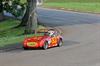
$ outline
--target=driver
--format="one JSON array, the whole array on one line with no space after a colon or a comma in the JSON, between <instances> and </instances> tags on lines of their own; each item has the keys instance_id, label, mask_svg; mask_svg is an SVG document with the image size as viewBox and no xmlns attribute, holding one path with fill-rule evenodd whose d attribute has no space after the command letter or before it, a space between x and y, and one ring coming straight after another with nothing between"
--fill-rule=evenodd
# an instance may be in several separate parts
<instances>
[{"instance_id":1,"label":"driver","mask_svg":"<svg viewBox=\"0 0 100 66\"><path fill-rule=\"evenodd\" d=\"M50 37L53 36L54 36L55 31L51 30L50 31L49 29L48 34Z\"/></svg>"}]
</instances>

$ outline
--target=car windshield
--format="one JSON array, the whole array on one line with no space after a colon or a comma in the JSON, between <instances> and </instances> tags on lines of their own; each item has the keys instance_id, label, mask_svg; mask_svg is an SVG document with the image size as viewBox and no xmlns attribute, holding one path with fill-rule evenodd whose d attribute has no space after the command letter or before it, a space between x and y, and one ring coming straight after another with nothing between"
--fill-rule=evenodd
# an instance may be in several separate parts
<instances>
[{"instance_id":1,"label":"car windshield","mask_svg":"<svg viewBox=\"0 0 100 66\"><path fill-rule=\"evenodd\" d=\"M47 33L43 33L45 34L43 35L50 36L50 33L46 32Z\"/></svg>"},{"instance_id":2,"label":"car windshield","mask_svg":"<svg viewBox=\"0 0 100 66\"><path fill-rule=\"evenodd\" d=\"M54 35L55 31L52 29L49 30L43 29L39 30L38 33L39 33L46 36L50 36Z\"/></svg>"}]
</instances>

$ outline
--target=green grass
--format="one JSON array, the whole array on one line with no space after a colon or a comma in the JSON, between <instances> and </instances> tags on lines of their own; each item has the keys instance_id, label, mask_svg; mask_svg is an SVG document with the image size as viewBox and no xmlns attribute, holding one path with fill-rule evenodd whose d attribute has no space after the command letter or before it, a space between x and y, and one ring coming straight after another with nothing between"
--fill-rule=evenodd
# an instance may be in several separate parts
<instances>
[{"instance_id":1,"label":"green grass","mask_svg":"<svg viewBox=\"0 0 100 66\"><path fill-rule=\"evenodd\" d=\"M6 30L14 27L20 23L20 21L11 19L7 20L6 20L2 22L0 22L0 31Z\"/></svg>"},{"instance_id":2,"label":"green grass","mask_svg":"<svg viewBox=\"0 0 100 66\"><path fill-rule=\"evenodd\" d=\"M2 22L0 22L0 47L3 47L7 45L18 43L22 42L25 38L25 36L30 37L34 35L34 34L23 35L24 33L24 27L14 28L16 26L21 23L20 22L19 20L9 19L7 20L6 20ZM38 29L41 29L46 28L44 26L40 25L39 24ZM36 35L40 35L42 34L38 34Z\"/></svg>"},{"instance_id":3,"label":"green grass","mask_svg":"<svg viewBox=\"0 0 100 66\"><path fill-rule=\"evenodd\" d=\"M21 23L20 22L20 21L12 19L7 19L9 20L6 20L2 22L0 22L0 47L2 47L9 44L18 42L22 41L22 36L19 35L21 35L25 32L24 31L23 29L25 29L21 27L19 28L13 28L16 26Z\"/></svg>"},{"instance_id":4,"label":"green grass","mask_svg":"<svg viewBox=\"0 0 100 66\"><path fill-rule=\"evenodd\" d=\"M100 0L45 0L46 3L54 2L58 3L57 2L61 3L62 2L67 2L65 3L70 2L84 2L82 3L91 2L100 2Z\"/></svg>"},{"instance_id":5,"label":"green grass","mask_svg":"<svg viewBox=\"0 0 100 66\"><path fill-rule=\"evenodd\" d=\"M30 37L35 35L33 34L29 34L31 35L26 35L16 36L8 37L4 37L0 38L0 47L5 47L7 45L11 45L16 43L20 43L24 41L23 40L27 37ZM40 35L44 35L42 34L37 34L37 36Z\"/></svg>"},{"instance_id":6,"label":"green grass","mask_svg":"<svg viewBox=\"0 0 100 66\"><path fill-rule=\"evenodd\" d=\"M70 10L83 12L87 12L96 13L100 13L100 0L44 0L44 5L42 6L49 8L55 8L59 9L57 8L61 9L59 8L64 8L64 10ZM25 3L27 1L25 0L21 0L22 3Z\"/></svg>"},{"instance_id":7,"label":"green grass","mask_svg":"<svg viewBox=\"0 0 100 66\"><path fill-rule=\"evenodd\" d=\"M7 19L9 20L6 20L2 22L0 22L0 38L5 37L17 36L23 34L24 32L24 28L23 27L17 28L13 28L16 26L21 23L20 22L20 21L12 19Z\"/></svg>"},{"instance_id":8,"label":"green grass","mask_svg":"<svg viewBox=\"0 0 100 66\"><path fill-rule=\"evenodd\" d=\"M5 37L9 37L22 35L24 32L24 28L22 27L18 28L13 28L2 31L0 31L0 38Z\"/></svg>"},{"instance_id":9,"label":"green grass","mask_svg":"<svg viewBox=\"0 0 100 66\"><path fill-rule=\"evenodd\" d=\"M26 3L26 0L20 0L21 3Z\"/></svg>"},{"instance_id":10,"label":"green grass","mask_svg":"<svg viewBox=\"0 0 100 66\"><path fill-rule=\"evenodd\" d=\"M44 3L43 7L44 5L44 7L55 8L60 8L58 9L63 8L66 10L73 10L74 11L75 10L83 12L87 12L100 13L100 3L95 3L97 2L93 3L84 3L76 2L72 2L60 3L50 2L52 3L48 2L50 3Z\"/></svg>"},{"instance_id":11,"label":"green grass","mask_svg":"<svg viewBox=\"0 0 100 66\"><path fill-rule=\"evenodd\" d=\"M15 36L17 37L6 37L0 38L0 47L3 47L7 45L18 43L23 41L24 40L24 36L17 36L19 37Z\"/></svg>"}]
</instances>

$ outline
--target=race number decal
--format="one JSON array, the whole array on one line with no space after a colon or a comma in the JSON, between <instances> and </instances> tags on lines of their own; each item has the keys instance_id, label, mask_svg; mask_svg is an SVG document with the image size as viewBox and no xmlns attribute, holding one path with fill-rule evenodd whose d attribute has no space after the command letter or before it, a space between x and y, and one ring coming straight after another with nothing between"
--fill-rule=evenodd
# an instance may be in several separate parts
<instances>
[{"instance_id":1,"label":"race number decal","mask_svg":"<svg viewBox=\"0 0 100 66\"><path fill-rule=\"evenodd\" d=\"M56 37L52 38L52 44L56 44L57 43L57 39L55 38Z\"/></svg>"}]
</instances>

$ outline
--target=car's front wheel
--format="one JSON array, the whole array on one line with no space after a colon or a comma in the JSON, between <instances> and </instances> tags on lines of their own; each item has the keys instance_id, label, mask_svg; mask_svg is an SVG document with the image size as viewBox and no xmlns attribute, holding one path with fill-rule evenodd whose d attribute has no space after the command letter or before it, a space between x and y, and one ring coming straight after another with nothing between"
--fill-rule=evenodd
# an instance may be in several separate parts
<instances>
[{"instance_id":1,"label":"car's front wheel","mask_svg":"<svg viewBox=\"0 0 100 66\"><path fill-rule=\"evenodd\" d=\"M63 43L64 42L60 39L58 43L58 47L61 47Z\"/></svg>"},{"instance_id":2,"label":"car's front wheel","mask_svg":"<svg viewBox=\"0 0 100 66\"><path fill-rule=\"evenodd\" d=\"M28 50L28 48L24 47L23 46L24 50Z\"/></svg>"},{"instance_id":3,"label":"car's front wheel","mask_svg":"<svg viewBox=\"0 0 100 66\"><path fill-rule=\"evenodd\" d=\"M48 49L48 42L45 42L43 48L44 50Z\"/></svg>"}]
</instances>

